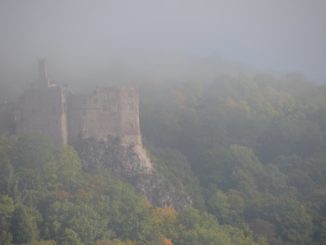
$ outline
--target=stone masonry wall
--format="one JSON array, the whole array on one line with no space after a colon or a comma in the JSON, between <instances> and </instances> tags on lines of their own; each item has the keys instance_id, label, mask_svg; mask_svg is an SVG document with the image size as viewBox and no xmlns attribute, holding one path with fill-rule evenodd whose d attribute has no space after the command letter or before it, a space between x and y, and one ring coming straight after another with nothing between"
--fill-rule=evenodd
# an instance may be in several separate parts
<instances>
[{"instance_id":1,"label":"stone masonry wall","mask_svg":"<svg viewBox=\"0 0 326 245\"><path fill-rule=\"evenodd\" d=\"M67 142L67 127L65 105L65 97L61 88L56 86L45 88L31 88L25 91L19 102L15 115L16 129L16 133L31 132L41 132L43 133L56 142L66 144Z\"/></svg>"},{"instance_id":2,"label":"stone masonry wall","mask_svg":"<svg viewBox=\"0 0 326 245\"><path fill-rule=\"evenodd\" d=\"M128 144L141 145L141 137L139 123L139 101L138 92L136 89L129 87L113 87L111 88L98 88L93 93L86 95L72 95L68 96L68 119L69 141L72 143L80 137L83 138L92 138L100 140L104 140L108 137L119 137L122 144Z\"/></svg>"},{"instance_id":3,"label":"stone masonry wall","mask_svg":"<svg viewBox=\"0 0 326 245\"><path fill-rule=\"evenodd\" d=\"M56 142L66 144L69 140L69 143L73 143L80 138L93 138L97 140L105 140L109 137L111 138L118 137L122 145L129 145L142 146L139 122L139 95L138 90L132 87L121 87L97 88L93 93L82 95L66 95L61 87L51 83L48 77L47 72L46 61L43 59L39 61L39 78L32 88L26 90L18 103L15 115L16 127L16 132L38 131L47 135Z\"/></svg>"}]
</instances>

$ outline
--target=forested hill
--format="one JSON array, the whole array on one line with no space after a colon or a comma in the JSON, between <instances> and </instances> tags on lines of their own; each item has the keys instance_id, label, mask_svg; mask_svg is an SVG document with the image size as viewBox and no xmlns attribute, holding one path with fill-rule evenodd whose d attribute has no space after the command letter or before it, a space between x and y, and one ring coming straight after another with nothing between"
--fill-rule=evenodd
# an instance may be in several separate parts
<instances>
[{"instance_id":1,"label":"forested hill","mask_svg":"<svg viewBox=\"0 0 326 245\"><path fill-rule=\"evenodd\" d=\"M185 190L193 198L193 207L176 211L172 206L154 207L129 184L113 177L109 168L100 164L87 172L76 151L71 147L55 146L41 136L32 134L15 137L2 135L0 142L0 244L92 244L103 245L144 244L163 245L274 244L326 244L326 86L311 84L299 75L292 75L276 78L269 75L240 75L220 77L211 82L191 81L176 84L158 83L140 84L141 100L141 124L144 143L154 162L156 170L173 185Z\"/></svg>"},{"instance_id":2,"label":"forested hill","mask_svg":"<svg viewBox=\"0 0 326 245\"><path fill-rule=\"evenodd\" d=\"M142 131L149 147L169 150L185 156L195 177L199 180L200 190L205 203L204 210L215 216L220 223L250 229L256 234L262 234L275 244L325 244L326 225L326 105L326 86L311 84L300 75L293 74L277 78L270 75L245 75L221 77L212 82L191 81L176 85L155 85L147 84L143 89L141 110ZM174 165L174 172L183 172Z\"/></svg>"}]
</instances>

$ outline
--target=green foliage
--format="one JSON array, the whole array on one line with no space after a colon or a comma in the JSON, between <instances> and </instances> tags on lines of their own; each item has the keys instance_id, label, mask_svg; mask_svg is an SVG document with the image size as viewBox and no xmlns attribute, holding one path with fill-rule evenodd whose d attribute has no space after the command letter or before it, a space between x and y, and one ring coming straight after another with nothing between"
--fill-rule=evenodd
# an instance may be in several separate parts
<instances>
[{"instance_id":1,"label":"green foliage","mask_svg":"<svg viewBox=\"0 0 326 245\"><path fill-rule=\"evenodd\" d=\"M150 149L151 157L156 165L154 166L160 173L163 176L167 179L169 184L173 186L173 188L177 190L181 190L185 192L192 197L193 201L193 205L197 208L204 208L204 202L200 192L200 187L197 179L194 175L190 165L185 156L181 153L172 149L166 148L162 148L156 149L152 147ZM172 189L171 186L166 186L167 189Z\"/></svg>"},{"instance_id":2,"label":"green foliage","mask_svg":"<svg viewBox=\"0 0 326 245\"><path fill-rule=\"evenodd\" d=\"M204 213L200 213L194 209L188 209L181 213L178 217L177 222L177 226L179 229L178 236L176 240L175 244L179 245L183 245L189 244L193 245L206 244L232 244L230 239L227 234L223 232L216 221L213 217L209 215Z\"/></svg>"},{"instance_id":3,"label":"green foliage","mask_svg":"<svg viewBox=\"0 0 326 245\"><path fill-rule=\"evenodd\" d=\"M267 198L256 204L251 207L252 210L248 210L247 214L250 219L257 217L260 217L269 222L274 224L274 228L277 235L285 242L291 244L304 244L308 242L312 233L312 218L305 207L301 203L295 199L290 197L284 197L280 198Z\"/></svg>"},{"instance_id":4,"label":"green foliage","mask_svg":"<svg viewBox=\"0 0 326 245\"><path fill-rule=\"evenodd\" d=\"M41 240L39 241L34 241L30 244L33 245L56 245L56 242L52 240L47 241Z\"/></svg>"},{"instance_id":5,"label":"green foliage","mask_svg":"<svg viewBox=\"0 0 326 245\"><path fill-rule=\"evenodd\" d=\"M213 82L190 82L174 85L157 84L153 85L147 84L143 89L141 119L144 123L142 131L148 145L154 145L158 149L172 148L177 152L181 152L190 164L193 175L198 178L207 209L211 213L223 224L227 224L246 230L248 223L257 235L261 234L276 244L300 244L309 242L322 245L325 214L322 202L307 197L315 190L325 188L325 173L326 119L326 87L313 85L300 76L292 75L277 78L269 75L242 75L231 77L221 77ZM169 159L168 155L159 155L160 160ZM274 215L266 217L265 213L271 213ZM260 212L253 212L254 207Z\"/></svg>"},{"instance_id":6,"label":"green foliage","mask_svg":"<svg viewBox=\"0 0 326 245\"><path fill-rule=\"evenodd\" d=\"M11 244L12 239L12 235L10 231L11 221L11 217L15 209L14 203L12 199L8 196L0 194L0 244L8 245Z\"/></svg>"},{"instance_id":7,"label":"green foliage","mask_svg":"<svg viewBox=\"0 0 326 245\"><path fill-rule=\"evenodd\" d=\"M70 229L65 229L63 235L63 236L58 239L58 243L61 245L83 245L83 244L80 240L77 233Z\"/></svg>"},{"instance_id":8,"label":"green foliage","mask_svg":"<svg viewBox=\"0 0 326 245\"><path fill-rule=\"evenodd\" d=\"M36 245L91 244L146 244L150 245L217 244L307 244L320 245L326 243L326 155L324 151L326 144L326 86L316 86L305 81L302 77L294 75L278 78L266 75L240 75L232 77L220 77L214 82L189 81L177 84L167 84L154 83L141 87L141 120L143 138L159 175L166 183L164 191L191 197L195 208L176 211L172 206L154 207L129 184L115 179L107 168L99 163L91 172L82 167L78 154L72 147L55 145L43 136L36 133L25 134L15 138L0 136L0 244L29 243ZM96 165L97 159L92 160Z\"/></svg>"},{"instance_id":9,"label":"green foliage","mask_svg":"<svg viewBox=\"0 0 326 245\"><path fill-rule=\"evenodd\" d=\"M24 207L22 206L18 206L20 207L17 207L13 214L11 222L11 232L13 235L13 242L17 244L28 243L32 241L33 237L33 229L32 220L30 216L27 213Z\"/></svg>"},{"instance_id":10,"label":"green foliage","mask_svg":"<svg viewBox=\"0 0 326 245\"><path fill-rule=\"evenodd\" d=\"M201 213L197 210L193 209L189 209L179 214L178 219L177 217L178 236L175 240L175 244L192 244L190 245L210 244L214 245L219 244L223 245L234 244L256 244L256 243L250 234L245 234L244 231L234 227L224 226L219 225L216 220L213 216L206 213Z\"/></svg>"}]
</instances>

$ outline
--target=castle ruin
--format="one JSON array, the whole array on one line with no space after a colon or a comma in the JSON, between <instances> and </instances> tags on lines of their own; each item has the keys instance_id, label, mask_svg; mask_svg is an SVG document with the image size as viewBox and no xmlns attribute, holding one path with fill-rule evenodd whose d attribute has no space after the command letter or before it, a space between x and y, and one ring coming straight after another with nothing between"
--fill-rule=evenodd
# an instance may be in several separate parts
<instances>
[{"instance_id":1,"label":"castle ruin","mask_svg":"<svg viewBox=\"0 0 326 245\"><path fill-rule=\"evenodd\" d=\"M18 103L15 115L16 133L35 131L43 133L56 142L64 144L73 143L79 138L93 138L97 140L105 140L109 137L114 138L119 138L121 145L129 145L142 146L139 119L139 94L137 89L133 87L121 87L97 88L94 92L87 94L71 94L61 87L51 82L48 77L45 60L39 60L39 77L37 82L32 85L29 89L25 90Z\"/></svg>"}]
</instances>

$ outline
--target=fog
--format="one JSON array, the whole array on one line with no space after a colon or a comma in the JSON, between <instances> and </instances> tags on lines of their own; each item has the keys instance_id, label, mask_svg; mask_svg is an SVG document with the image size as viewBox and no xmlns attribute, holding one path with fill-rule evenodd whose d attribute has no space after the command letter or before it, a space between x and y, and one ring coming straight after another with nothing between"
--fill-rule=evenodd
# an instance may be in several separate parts
<instances>
[{"instance_id":1,"label":"fog","mask_svg":"<svg viewBox=\"0 0 326 245\"><path fill-rule=\"evenodd\" d=\"M276 0L272 1L252 0L245 1L239 0L159 0L97 0L93 1L79 0L30 0L26 1L0 0L0 83L21 84L26 85L37 77L36 63L38 58L45 57L48 61L50 75L56 82L73 86L84 84L92 85L113 82L140 81L170 81L194 79L210 79L221 73L243 72L248 69L281 73L294 71L303 73L308 79L318 82L326 81L325 67L326 47L326 2L322 0Z\"/></svg>"},{"instance_id":2,"label":"fog","mask_svg":"<svg viewBox=\"0 0 326 245\"><path fill-rule=\"evenodd\" d=\"M0 244L32 244L36 245L67 244L109 244L113 245L160 244L197 245L204 244L257 244L318 245L326 243L326 0L0 0ZM123 86L99 88L113 84L137 86Z\"/></svg>"}]
</instances>

